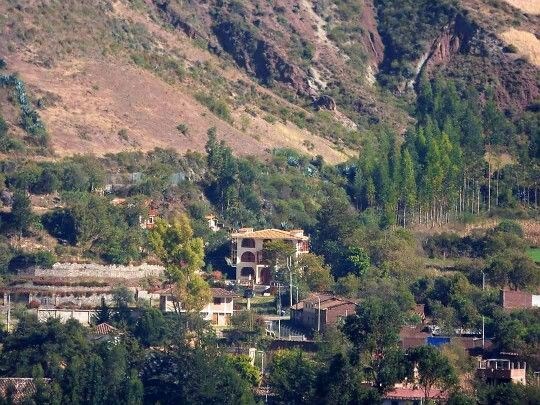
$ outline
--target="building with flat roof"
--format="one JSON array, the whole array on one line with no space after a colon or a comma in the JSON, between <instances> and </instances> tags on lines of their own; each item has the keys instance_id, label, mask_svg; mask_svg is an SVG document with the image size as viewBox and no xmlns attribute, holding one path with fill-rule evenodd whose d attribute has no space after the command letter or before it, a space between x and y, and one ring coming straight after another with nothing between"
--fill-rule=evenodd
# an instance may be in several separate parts
<instances>
[{"instance_id":1,"label":"building with flat roof","mask_svg":"<svg viewBox=\"0 0 540 405\"><path fill-rule=\"evenodd\" d=\"M526 362L516 362L506 359L488 359L479 361L476 374L479 378L484 380L489 384L498 384L509 383L526 384Z\"/></svg>"}]
</instances>

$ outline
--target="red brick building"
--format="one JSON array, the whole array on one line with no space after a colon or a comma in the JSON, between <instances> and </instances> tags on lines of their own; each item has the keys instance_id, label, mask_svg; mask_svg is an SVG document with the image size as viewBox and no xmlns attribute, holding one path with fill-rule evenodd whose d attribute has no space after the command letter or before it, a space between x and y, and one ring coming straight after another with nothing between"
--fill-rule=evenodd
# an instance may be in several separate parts
<instances>
[{"instance_id":1,"label":"red brick building","mask_svg":"<svg viewBox=\"0 0 540 405\"><path fill-rule=\"evenodd\" d=\"M529 292L521 291L501 290L500 296L502 308L510 310L517 309L526 309L536 307L540 307L540 295L535 295Z\"/></svg>"},{"instance_id":2,"label":"red brick building","mask_svg":"<svg viewBox=\"0 0 540 405\"><path fill-rule=\"evenodd\" d=\"M291 308L291 319L305 327L315 330L323 331L329 326L334 325L347 316L356 313L357 303L350 300L332 295L324 294L314 294Z\"/></svg>"}]
</instances>

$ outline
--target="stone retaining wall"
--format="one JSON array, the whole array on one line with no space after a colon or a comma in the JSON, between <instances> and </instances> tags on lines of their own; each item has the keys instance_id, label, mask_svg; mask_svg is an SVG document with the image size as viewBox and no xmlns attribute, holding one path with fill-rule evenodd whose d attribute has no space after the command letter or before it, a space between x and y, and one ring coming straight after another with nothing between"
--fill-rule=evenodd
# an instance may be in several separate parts
<instances>
[{"instance_id":1,"label":"stone retaining wall","mask_svg":"<svg viewBox=\"0 0 540 405\"><path fill-rule=\"evenodd\" d=\"M18 274L21 275L41 277L50 277L73 278L79 277L96 278L139 279L152 276L157 277L163 275L164 267L157 265L143 264L139 266L105 265L91 263L87 264L71 263L56 263L50 268L35 267L19 270Z\"/></svg>"}]
</instances>

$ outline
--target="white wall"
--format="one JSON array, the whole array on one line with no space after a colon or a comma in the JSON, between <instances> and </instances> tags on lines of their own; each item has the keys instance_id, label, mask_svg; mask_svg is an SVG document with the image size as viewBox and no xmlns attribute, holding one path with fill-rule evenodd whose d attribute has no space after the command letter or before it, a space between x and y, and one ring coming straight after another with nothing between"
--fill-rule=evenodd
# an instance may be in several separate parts
<instances>
[{"instance_id":1,"label":"white wall","mask_svg":"<svg viewBox=\"0 0 540 405\"><path fill-rule=\"evenodd\" d=\"M73 310L69 309L37 309L38 320L43 322L50 318L58 318L61 322L65 322L70 319L75 319L85 326L90 326L92 318L96 311L90 310L81 310L77 309Z\"/></svg>"},{"instance_id":2,"label":"white wall","mask_svg":"<svg viewBox=\"0 0 540 405\"><path fill-rule=\"evenodd\" d=\"M214 314L218 314L217 326L225 326L228 324L230 317L232 317L234 310L234 298L221 298L222 302L219 304L214 304L212 298L212 302L206 305L201 311L201 313L204 313L204 319L208 321L212 322L214 318ZM173 312L174 308L173 303L170 296L166 296L165 307L161 309L166 311L164 312Z\"/></svg>"}]
</instances>

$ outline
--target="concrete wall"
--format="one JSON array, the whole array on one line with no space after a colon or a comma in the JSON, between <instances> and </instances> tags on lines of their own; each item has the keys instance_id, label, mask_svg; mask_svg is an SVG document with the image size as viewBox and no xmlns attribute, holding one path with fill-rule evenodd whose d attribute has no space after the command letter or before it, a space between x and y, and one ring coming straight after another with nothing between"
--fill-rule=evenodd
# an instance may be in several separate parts
<instances>
[{"instance_id":1,"label":"concrete wall","mask_svg":"<svg viewBox=\"0 0 540 405\"><path fill-rule=\"evenodd\" d=\"M153 276L160 277L164 271L164 266L145 264L138 266L104 265L95 264L61 263L55 263L51 269L37 267L21 270L19 270L19 275L23 275L43 277L82 277L132 279L138 279Z\"/></svg>"},{"instance_id":2,"label":"concrete wall","mask_svg":"<svg viewBox=\"0 0 540 405\"><path fill-rule=\"evenodd\" d=\"M105 293L90 292L82 294L80 293L69 293L65 292L60 294L58 293L51 292L51 294L37 293L30 293L29 295L28 302L36 301L43 305L52 305L56 306L70 304L74 304L83 307L96 307L102 304L102 298L105 300L106 304L110 305L114 303L113 299L113 295L111 292Z\"/></svg>"},{"instance_id":3,"label":"concrete wall","mask_svg":"<svg viewBox=\"0 0 540 405\"><path fill-rule=\"evenodd\" d=\"M67 309L36 309L37 313L38 319L43 322L50 318L55 318L60 319L61 322L65 322L70 319L75 319L79 321L82 325L88 326L91 324L92 318L96 311L91 310L73 309L75 310Z\"/></svg>"}]
</instances>

